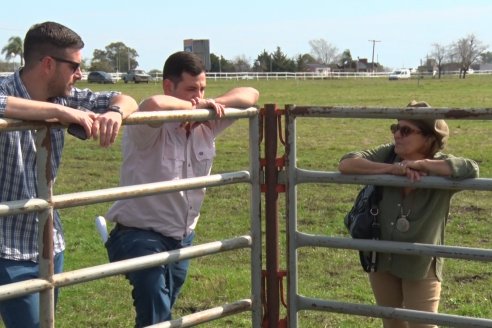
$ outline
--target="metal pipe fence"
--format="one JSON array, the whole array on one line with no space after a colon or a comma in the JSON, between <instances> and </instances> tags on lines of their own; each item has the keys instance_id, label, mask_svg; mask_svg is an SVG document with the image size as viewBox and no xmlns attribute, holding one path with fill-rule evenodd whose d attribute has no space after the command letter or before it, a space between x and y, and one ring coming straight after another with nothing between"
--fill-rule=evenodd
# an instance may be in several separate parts
<instances>
[{"instance_id":1,"label":"metal pipe fence","mask_svg":"<svg viewBox=\"0 0 492 328\"><path fill-rule=\"evenodd\" d=\"M0 203L0 221L3 216L34 212L39 212L39 256L40 271L39 278L0 286L0 301L36 292L40 292L40 311L41 327L54 327L54 288L76 284L124 273L130 271L212 254L244 248L251 248L251 298L201 312L163 324L163 327L186 327L192 324L208 321L236 313L247 311L252 311L252 323L255 327L261 325L261 242L260 195L259 137L258 108L250 108L243 110L227 108L223 119L236 119L245 118L249 119L249 152L250 164L249 171L230 172L202 177L113 188L58 195L52 195L54 179L50 175L50 128L62 126L58 124L33 122L25 122L9 119L0 119L0 131L37 129L38 199L23 199ZM251 185L250 200L250 235L190 247L178 250L56 274L53 271L53 209L81 206L122 199L176 191L218 186L237 183L247 183ZM184 110L146 113L135 113L125 120L124 124L145 124L157 122L182 121L203 121L215 118L215 114L208 110Z\"/></svg>"},{"instance_id":2,"label":"metal pipe fence","mask_svg":"<svg viewBox=\"0 0 492 328\"><path fill-rule=\"evenodd\" d=\"M410 310L318 299L298 295L298 249L305 247L320 247L359 250L372 250L378 252L434 256L492 262L492 250L450 246L444 246L376 240L365 240L311 235L298 231L297 218L297 185L304 183L363 184L374 184L384 186L407 186L411 184L406 178L383 175L342 175L337 172L327 172L307 170L297 167L297 137L296 120L300 117L343 118L416 119L434 118L480 120L492 119L492 108L471 109L449 108L381 108L322 106L318 107L289 105L285 107L286 122L285 128L286 142L286 173L280 177L286 186L287 248L288 282L288 327L298 328L298 312L302 310L324 311L383 318L392 318L459 327L492 327L492 320ZM492 191L492 179L468 179L460 181L454 181L439 177L423 177L420 181L411 183L413 188L432 188L481 190Z\"/></svg>"},{"instance_id":3,"label":"metal pipe fence","mask_svg":"<svg viewBox=\"0 0 492 328\"><path fill-rule=\"evenodd\" d=\"M249 148L250 167L248 171L230 172L203 177L81 192L59 195L52 195L53 179L47 175L50 155L47 143L49 129L61 125L0 119L0 132L27 129L37 129L39 192L39 198L12 201L0 203L0 221L6 215L26 213L35 211L40 213L40 224L50 227L53 209L82 206L121 199L175 191L240 183L251 184L250 201L250 235L195 246L175 251L70 271L53 275L51 241L53 237L42 233L53 229L40 229L40 254L48 254L40 257L40 277L18 283L0 286L0 300L31 293L40 292L41 298L42 327L54 327L54 288L78 284L119 274L132 270L244 248L251 248L251 298L244 299L153 326L158 327L187 327L246 311L252 311L252 327L262 327L262 281L261 196L260 185L266 177L260 175L260 146L262 136L259 130L258 109L250 108L245 110L226 109L225 118L249 118ZM285 171L274 172L273 187L284 184L286 189L287 245L287 265L288 327L298 327L298 312L306 310L324 311L385 318L394 318L462 327L492 327L492 320L457 316L317 299L298 295L298 267L297 250L304 247L320 247L357 250L370 250L475 260L487 262L492 261L492 250L485 249L365 240L312 235L299 231L297 225L297 185L313 183L356 184L375 184L387 186L405 186L409 184L405 178L382 175L343 175L339 173L308 170L297 167L296 122L297 117L346 118L414 119L433 118L478 120L492 120L492 109L428 108L378 108L327 106L316 107L288 105L285 110L286 120L285 131L286 143ZM172 121L203 121L215 118L215 114L207 110L136 113L125 120L125 124L141 124ZM467 190L492 190L492 180L483 178L454 181L437 177L425 177L412 185L417 188L441 188ZM278 304L271 304L271 298L268 310L278 309ZM267 287L278 293L272 286L275 282L268 281ZM268 322L269 327L276 327L279 322Z\"/></svg>"}]
</instances>

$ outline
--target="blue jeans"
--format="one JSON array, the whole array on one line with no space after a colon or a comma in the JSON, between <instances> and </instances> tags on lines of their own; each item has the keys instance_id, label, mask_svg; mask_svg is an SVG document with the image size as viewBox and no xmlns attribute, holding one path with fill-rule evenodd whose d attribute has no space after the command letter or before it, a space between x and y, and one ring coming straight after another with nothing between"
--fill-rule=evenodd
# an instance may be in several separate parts
<instances>
[{"instance_id":1,"label":"blue jeans","mask_svg":"<svg viewBox=\"0 0 492 328\"><path fill-rule=\"evenodd\" d=\"M136 312L136 327L142 327L165 321L171 320L171 310L174 304L186 277L189 265L189 260L185 260L155 267L130 272L125 275L133 287L132 295ZM106 245L109 260L113 262L148 255L179 249L191 245L194 237L194 232L182 240L174 239L153 231L129 228L121 228L117 226L111 233Z\"/></svg>"},{"instance_id":2,"label":"blue jeans","mask_svg":"<svg viewBox=\"0 0 492 328\"><path fill-rule=\"evenodd\" d=\"M0 302L0 313L7 328L15 328L20 327L24 328L39 327L39 293L33 293L17 298L7 300ZM31 261L18 261L14 260L0 259L0 285L8 284L25 280L39 278L39 264ZM59 273L63 271L64 253L62 252L55 255L54 260L54 272ZM58 296L58 289L55 289L55 303Z\"/></svg>"}]
</instances>

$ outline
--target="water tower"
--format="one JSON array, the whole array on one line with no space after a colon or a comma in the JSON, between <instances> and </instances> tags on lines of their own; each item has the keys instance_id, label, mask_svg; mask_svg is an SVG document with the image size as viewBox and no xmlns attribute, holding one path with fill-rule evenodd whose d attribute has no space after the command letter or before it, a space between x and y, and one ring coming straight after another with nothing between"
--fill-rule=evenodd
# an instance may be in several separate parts
<instances>
[{"instance_id":1,"label":"water tower","mask_svg":"<svg viewBox=\"0 0 492 328\"><path fill-rule=\"evenodd\" d=\"M190 52L195 54L201 59L204 64L206 71L210 71L211 67L209 39L202 39L198 40L194 39L185 39L184 42L184 51Z\"/></svg>"}]
</instances>

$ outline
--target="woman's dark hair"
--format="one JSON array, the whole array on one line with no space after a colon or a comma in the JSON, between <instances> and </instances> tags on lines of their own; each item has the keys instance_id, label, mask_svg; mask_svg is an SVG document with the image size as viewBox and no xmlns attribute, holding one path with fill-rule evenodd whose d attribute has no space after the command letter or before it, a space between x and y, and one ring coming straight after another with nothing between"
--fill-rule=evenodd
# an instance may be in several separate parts
<instances>
[{"instance_id":1,"label":"woman's dark hair","mask_svg":"<svg viewBox=\"0 0 492 328\"><path fill-rule=\"evenodd\" d=\"M164 65L163 72L163 79L168 79L172 81L175 85L179 83L182 79L182 73L186 72L187 73L193 76L196 76L206 71L203 63L199 57L192 53L184 51L180 51L175 53L168 57Z\"/></svg>"},{"instance_id":2,"label":"woman's dark hair","mask_svg":"<svg viewBox=\"0 0 492 328\"><path fill-rule=\"evenodd\" d=\"M433 156L439 151L444 149L447 143L449 136L449 128L447 124L444 120L440 119L436 120L432 119L424 119L420 120L409 120L418 127L422 134L431 140L431 144L428 156ZM429 108L431 107L428 103L424 101L420 101L412 100L406 107L425 107Z\"/></svg>"},{"instance_id":3,"label":"woman's dark hair","mask_svg":"<svg viewBox=\"0 0 492 328\"><path fill-rule=\"evenodd\" d=\"M434 136L434 132L427 123L421 120L410 120L413 124L417 126L420 131L421 131L422 135L427 136Z\"/></svg>"},{"instance_id":4,"label":"woman's dark hair","mask_svg":"<svg viewBox=\"0 0 492 328\"><path fill-rule=\"evenodd\" d=\"M410 120L421 132L422 135L430 139L431 143L427 157L432 158L436 152L440 150L441 149L441 145L433 130L432 130L426 122L419 120Z\"/></svg>"},{"instance_id":5,"label":"woman's dark hair","mask_svg":"<svg viewBox=\"0 0 492 328\"><path fill-rule=\"evenodd\" d=\"M39 24L33 25L26 34L24 41L24 57L27 66L41 59L46 56L63 56L65 50L69 48L77 49L81 49L84 47L84 43L79 35L72 30L65 26L54 22L45 22Z\"/></svg>"}]
</instances>

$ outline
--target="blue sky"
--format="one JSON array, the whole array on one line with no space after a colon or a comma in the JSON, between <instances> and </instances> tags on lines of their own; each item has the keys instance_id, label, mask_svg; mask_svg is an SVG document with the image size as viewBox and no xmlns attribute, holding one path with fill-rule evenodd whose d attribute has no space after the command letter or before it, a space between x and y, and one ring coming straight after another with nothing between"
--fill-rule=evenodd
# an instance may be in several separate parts
<instances>
[{"instance_id":1,"label":"blue sky","mask_svg":"<svg viewBox=\"0 0 492 328\"><path fill-rule=\"evenodd\" d=\"M86 45L83 51L83 58L91 59L94 49L103 49L112 42L120 41L137 50L140 67L146 70L161 68L168 55L183 48L183 39L210 39L211 52L229 59L242 55L252 63L262 51L273 52L279 46L288 57L310 52L309 40L324 39L338 48L339 52L349 49L353 57L372 59L372 40L380 40L375 45L375 60L388 67L417 67L430 51L433 43L447 45L472 33L492 50L492 1L486 0L371 0L316 1L312 0L294 1L290 0L206 1L146 1L108 0L77 2L55 0L35 1L25 0L21 6L16 1L3 1L0 16L0 47L4 46L12 35L23 37L31 25L48 20L59 22L71 28L81 35Z\"/></svg>"}]
</instances>

